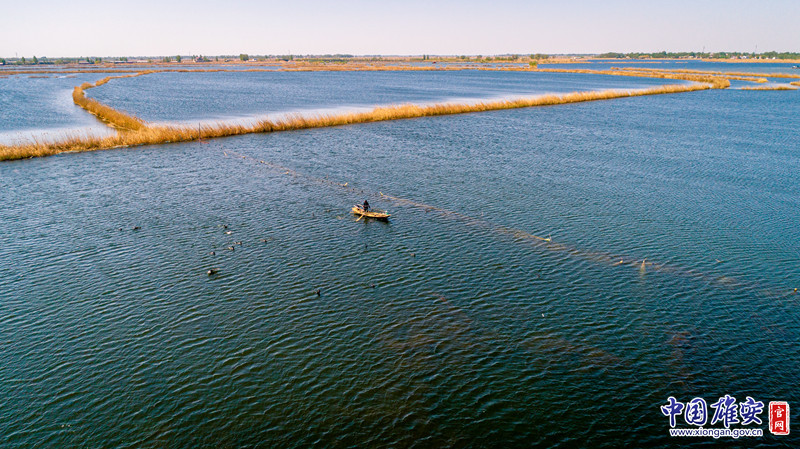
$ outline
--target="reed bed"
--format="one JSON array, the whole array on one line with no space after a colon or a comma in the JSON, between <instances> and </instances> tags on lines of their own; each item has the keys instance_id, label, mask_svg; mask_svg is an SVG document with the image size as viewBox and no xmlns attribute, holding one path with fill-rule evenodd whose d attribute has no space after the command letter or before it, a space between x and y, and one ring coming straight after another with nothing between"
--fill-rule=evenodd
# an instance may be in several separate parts
<instances>
[{"instance_id":1,"label":"reed bed","mask_svg":"<svg viewBox=\"0 0 800 449\"><path fill-rule=\"evenodd\" d=\"M402 65L345 64L341 65L331 65L307 63L296 63L292 64L269 65L270 68L253 67L244 69L229 69L221 68L217 69L197 68L193 66L189 68L157 68L138 72L142 73L152 73L165 72L188 73L195 72L199 73L220 72L266 72L287 71L291 72L306 71L447 71L470 70L503 71L528 71L533 70L528 66L481 66L477 64L473 66L443 65L418 66ZM106 73L131 73L130 69L124 70L116 69L83 69L61 70L18 70L10 71L0 76L17 75L44 74Z\"/></svg>"},{"instance_id":2,"label":"reed bed","mask_svg":"<svg viewBox=\"0 0 800 449\"><path fill-rule=\"evenodd\" d=\"M335 66L313 65L301 65L283 66L279 71L296 72L303 72L324 71L328 72L363 71L413 71L417 72L428 71L456 71L467 70L500 71L531 71L535 70L528 66L504 66L498 67L470 66L445 65L429 66L383 66L361 65L345 65Z\"/></svg>"},{"instance_id":3,"label":"reed bed","mask_svg":"<svg viewBox=\"0 0 800 449\"><path fill-rule=\"evenodd\" d=\"M774 91L797 90L799 88L788 85L774 85L772 86L750 86L742 87L741 90L754 90L767 91L765 90ZM795 83L790 83L793 84Z\"/></svg>"},{"instance_id":4,"label":"reed bed","mask_svg":"<svg viewBox=\"0 0 800 449\"><path fill-rule=\"evenodd\" d=\"M489 66L476 63L472 65L455 65L451 63L447 65L411 66L400 63L389 65L385 63L355 63L334 65L321 63L293 62L295 63L271 63L245 69L205 69L198 65L190 65L186 68L157 68L139 73L172 72L264 72L287 71L444 71L467 70L508 71L543 71L569 73L587 73L608 74L624 76L633 76L622 72L656 72L669 74L706 75L738 79L733 77L741 77L745 80L754 81L759 78L781 78L800 79L800 75L780 73L759 73L706 71L686 69L643 68L637 67L613 67L609 70L575 69L552 69L542 68L534 69L528 66ZM130 73L132 67L128 69L113 68L49 70L9 70L1 76L28 74L118 73ZM617 63L623 64L627 61L617 61ZM220 63L218 65L236 65ZM266 66L275 68L258 68Z\"/></svg>"},{"instance_id":5,"label":"reed bed","mask_svg":"<svg viewBox=\"0 0 800 449\"><path fill-rule=\"evenodd\" d=\"M114 79L135 77L151 73L153 71L144 71L139 73L117 76L110 76L97 81L93 84L87 83L75 87L73 91L73 99L74 103L116 129L123 131L134 131L143 129L147 126L141 119L111 107L91 98L87 98L85 94L86 90L103 85Z\"/></svg>"},{"instance_id":6,"label":"reed bed","mask_svg":"<svg viewBox=\"0 0 800 449\"><path fill-rule=\"evenodd\" d=\"M115 109L96 100L87 97L85 91L89 89L103 85L114 79L135 77L152 73L169 72L190 73L223 72L234 71L226 69L154 69L123 75L108 76L94 83L85 83L74 88L73 95L73 100L76 104L97 117L103 122L120 131L138 131L143 129L147 126L142 120L128 113ZM422 67L399 65L350 64L332 67L327 65L304 64L292 63L277 70L288 71L351 71L355 70L374 71L424 71L479 70L502 71L530 71L537 70L526 66L514 67L491 67L437 66L426 66ZM555 69L543 69L543 71L582 73L591 73L613 75L679 79L709 83L715 88L729 87L718 77L688 74L671 74L645 70L635 71L622 70L610 71ZM273 71L268 69L258 68L245 69L250 72ZM92 74L99 70L91 70Z\"/></svg>"},{"instance_id":7,"label":"reed bed","mask_svg":"<svg viewBox=\"0 0 800 449\"><path fill-rule=\"evenodd\" d=\"M608 70L578 69L543 69L539 68L532 71L552 73L577 73L606 75L625 76L681 80L690 81L708 84L712 89L724 89L730 87L730 83L727 79L717 76L712 75L681 73L674 73L648 69L636 69L632 68L628 69Z\"/></svg>"},{"instance_id":8,"label":"reed bed","mask_svg":"<svg viewBox=\"0 0 800 449\"><path fill-rule=\"evenodd\" d=\"M721 77L730 80L734 80L747 81L755 83L767 83L769 79L762 77L750 76L730 75L723 73L719 73L721 74L711 75L714 76Z\"/></svg>"},{"instance_id":9,"label":"reed bed","mask_svg":"<svg viewBox=\"0 0 800 449\"><path fill-rule=\"evenodd\" d=\"M800 75L781 73L759 73L737 72L725 72L724 75L733 76L750 76L771 78L794 79L800 79Z\"/></svg>"},{"instance_id":10,"label":"reed bed","mask_svg":"<svg viewBox=\"0 0 800 449\"><path fill-rule=\"evenodd\" d=\"M73 91L73 102L88 112L94 115L104 122L119 130L130 130L134 131L144 128L145 125L143 121L133 116L119 110L110 107L96 100L86 97L84 92L86 88L85 85L75 87Z\"/></svg>"},{"instance_id":11,"label":"reed bed","mask_svg":"<svg viewBox=\"0 0 800 449\"><path fill-rule=\"evenodd\" d=\"M318 115L314 116L292 115L276 120L261 120L252 125L221 123L197 127L181 126L146 126L104 137L89 135L72 135L58 141L38 141L8 146L0 146L0 161L45 156L66 152L92 151L131 146L180 142L253 133L265 133L307 129L394 120L542 106L546 106L640 96L696 91L713 88L712 84L705 84L671 85L659 86L647 89L626 91L618 90L575 92L562 95L552 95L473 103L446 103L426 105L409 104L380 107L364 112Z\"/></svg>"},{"instance_id":12,"label":"reed bed","mask_svg":"<svg viewBox=\"0 0 800 449\"><path fill-rule=\"evenodd\" d=\"M702 71L701 70L681 69L660 69L652 68L654 69L647 68L649 69L640 69L656 72L680 73L709 75L731 77L735 76L767 78L779 78L800 79L800 75L781 73L761 73L739 72ZM618 70L628 71L631 70L640 70L632 67L625 67L623 68L618 68Z\"/></svg>"},{"instance_id":13,"label":"reed bed","mask_svg":"<svg viewBox=\"0 0 800 449\"><path fill-rule=\"evenodd\" d=\"M749 76L727 75L723 74L721 75L717 75L725 78L730 80L734 80L747 81L755 83L767 83L769 79L762 77Z\"/></svg>"},{"instance_id":14,"label":"reed bed","mask_svg":"<svg viewBox=\"0 0 800 449\"><path fill-rule=\"evenodd\" d=\"M800 81L796 81L794 82L790 82L790 84L796 86L800 86Z\"/></svg>"},{"instance_id":15,"label":"reed bed","mask_svg":"<svg viewBox=\"0 0 800 449\"><path fill-rule=\"evenodd\" d=\"M78 152L114 148L112 144L111 139L118 136L101 137L89 134L68 134L57 140L42 140L34 139L33 141L19 144L9 145L0 145L0 161L49 156L66 152Z\"/></svg>"}]
</instances>

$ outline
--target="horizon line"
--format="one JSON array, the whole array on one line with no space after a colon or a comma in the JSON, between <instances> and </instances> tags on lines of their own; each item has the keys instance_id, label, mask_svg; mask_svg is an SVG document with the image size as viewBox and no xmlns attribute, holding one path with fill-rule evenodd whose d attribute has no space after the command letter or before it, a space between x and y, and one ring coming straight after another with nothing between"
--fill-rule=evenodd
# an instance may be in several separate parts
<instances>
[{"instance_id":1,"label":"horizon line","mask_svg":"<svg viewBox=\"0 0 800 449\"><path fill-rule=\"evenodd\" d=\"M466 57L472 58L485 57L513 57L524 58L536 55L552 57L596 57L611 54L624 55L655 55L663 53L667 55L712 55L723 54L750 55L758 56L770 53L783 54L800 54L800 50L794 51L782 51L772 50L759 52L734 50L714 51L696 51L692 50L680 51L669 51L661 50L649 52L634 51L628 52L609 51L601 52L565 52L553 53L531 52L481 53L442 53L438 54L428 53L385 54L377 53L371 54L337 53L250 53L242 52L237 54L233 53L217 54L191 53L182 53L139 55L94 55L90 54L75 56L68 55L50 56L43 55L37 58L53 59L110 58L162 58L179 56L184 57L232 57L237 58L241 55L247 55L253 57L270 57L279 58L288 56L305 58L314 57L369 58L381 57L388 58L411 58L416 57L453 58ZM33 58L37 55L25 56L19 56L15 53L14 57L0 55L0 58L10 59ZM674 57L656 58L651 59L674 59Z\"/></svg>"}]
</instances>

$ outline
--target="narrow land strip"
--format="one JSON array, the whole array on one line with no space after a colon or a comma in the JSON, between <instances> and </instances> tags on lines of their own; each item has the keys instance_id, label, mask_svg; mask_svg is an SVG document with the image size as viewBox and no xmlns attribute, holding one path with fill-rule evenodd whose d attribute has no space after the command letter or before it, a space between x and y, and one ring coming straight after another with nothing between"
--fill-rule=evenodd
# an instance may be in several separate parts
<instances>
[{"instance_id":1,"label":"narrow land strip","mask_svg":"<svg viewBox=\"0 0 800 449\"><path fill-rule=\"evenodd\" d=\"M338 114L323 114L312 116L294 115L278 120L262 120L250 125L227 123L199 126L136 126L139 120L101 104L93 106L93 113L105 121L125 130L110 136L102 137L89 135L73 136L54 141L38 141L8 146L0 146L0 160L9 160L47 156L65 152L80 152L142 145L181 142L254 133L267 133L415 118L553 105L672 93L696 91L713 88L708 84L676 84L659 86L647 89L626 91L617 90L576 92L560 95L548 95L507 100L459 104L449 103L426 105L409 104L378 107L370 111ZM100 115L107 111L102 105L114 112L106 116Z\"/></svg>"},{"instance_id":2,"label":"narrow land strip","mask_svg":"<svg viewBox=\"0 0 800 449\"><path fill-rule=\"evenodd\" d=\"M147 70L131 74L110 76L93 83L85 83L74 88L73 99L75 103L117 131L113 136L69 135L55 140L25 142L12 145L0 145L0 161L47 156L65 152L82 152L132 146L180 142L255 133L266 133L394 120L553 105L650 95L686 92L709 89L723 89L731 86L728 79L710 74L665 72L645 69L629 70L549 69L522 68L507 69L552 73L578 73L682 80L694 83L665 85L635 90L615 90L576 92L560 95L547 95L506 100L468 103L445 103L426 105L405 104L379 107L367 112L332 114L322 114L313 116L293 115L277 120L261 120L253 124L220 123L195 127L174 125L148 125L145 121L86 96L86 90L103 85L114 79L127 78L162 72L203 72L232 71L225 69L192 70L178 69L165 69ZM371 67L345 68L345 70L408 70L410 67L396 66ZM508 70L502 67L487 68L487 70ZM437 68L421 67L422 70L441 70ZM311 69L330 70L329 66ZM264 69L252 69L252 71L268 71Z\"/></svg>"}]
</instances>

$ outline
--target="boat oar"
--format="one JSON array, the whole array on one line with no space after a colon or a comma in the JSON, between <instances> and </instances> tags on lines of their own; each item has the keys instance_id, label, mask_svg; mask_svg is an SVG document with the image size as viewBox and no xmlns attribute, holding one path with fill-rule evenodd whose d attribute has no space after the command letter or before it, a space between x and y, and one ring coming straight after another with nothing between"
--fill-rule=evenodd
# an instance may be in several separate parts
<instances>
[{"instance_id":1,"label":"boat oar","mask_svg":"<svg viewBox=\"0 0 800 449\"><path fill-rule=\"evenodd\" d=\"M360 220L362 217L363 219L363 215L359 215L359 216L356 221L356 222Z\"/></svg>"}]
</instances>

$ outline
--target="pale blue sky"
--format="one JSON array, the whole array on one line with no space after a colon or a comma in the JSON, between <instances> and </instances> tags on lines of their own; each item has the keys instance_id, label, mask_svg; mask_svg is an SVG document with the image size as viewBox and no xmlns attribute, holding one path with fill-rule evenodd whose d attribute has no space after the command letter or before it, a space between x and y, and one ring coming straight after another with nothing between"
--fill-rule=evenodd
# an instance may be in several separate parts
<instances>
[{"instance_id":1,"label":"pale blue sky","mask_svg":"<svg viewBox=\"0 0 800 449\"><path fill-rule=\"evenodd\" d=\"M800 51L800 0L660 1L607 0L603 1L425 0L385 1L350 0L334 1L304 0L262 1L250 0L106 1L60 0L5 1L0 8L0 57L27 56L96 56L200 54L310 54L333 53L368 54L402 54L595 53L609 51L718 51Z\"/></svg>"}]
</instances>

